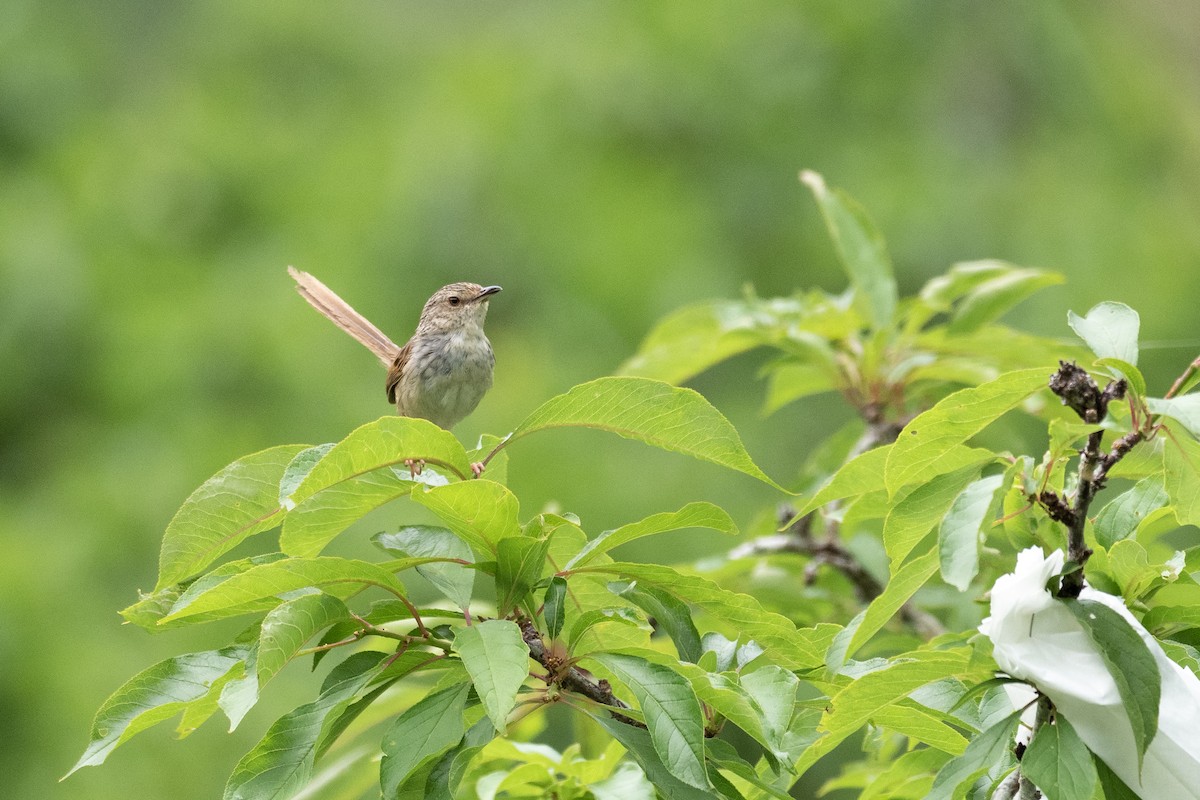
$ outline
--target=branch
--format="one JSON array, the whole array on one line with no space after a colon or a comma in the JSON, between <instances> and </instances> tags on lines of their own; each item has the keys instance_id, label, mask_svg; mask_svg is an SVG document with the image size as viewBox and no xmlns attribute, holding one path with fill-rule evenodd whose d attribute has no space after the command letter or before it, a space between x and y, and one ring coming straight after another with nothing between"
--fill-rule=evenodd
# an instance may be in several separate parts
<instances>
[{"instance_id":1,"label":"branch","mask_svg":"<svg viewBox=\"0 0 1200 800\"><path fill-rule=\"evenodd\" d=\"M1041 726L1047 724L1051 718L1053 707L1049 699L1046 695L1039 693L1037 709L1035 720L1031 730L1030 742ZM1019 770L1013 774L1018 774L1018 800L1035 800L1043 796L1035 785ZM1024 755L1025 747L1019 744L1017 753L1018 761Z\"/></svg>"},{"instance_id":2,"label":"branch","mask_svg":"<svg viewBox=\"0 0 1200 800\"><path fill-rule=\"evenodd\" d=\"M1065 598L1077 597L1084 586L1083 567L1093 551L1086 545L1084 535L1090 507L1095 495L1105 487L1108 473L1145 435L1141 430L1134 430L1117 440L1107 454L1101 450L1104 430L1099 428L1089 434L1084 448L1080 453L1076 494L1073 505L1051 490L1042 491L1036 498L1052 519L1067 525L1068 559L1076 568L1064 576L1058 595ZM1085 422L1098 425L1106 417L1109 402L1123 398L1127 387L1124 379L1110 382L1102 392L1088 373L1075 364L1060 361L1060 368L1050 379L1049 388Z\"/></svg>"},{"instance_id":3,"label":"branch","mask_svg":"<svg viewBox=\"0 0 1200 800\"><path fill-rule=\"evenodd\" d=\"M808 556L812 559L804 569L805 585L813 584L822 565L827 565L841 572L851 583L860 602L867 605L884 591L884 587L845 546L839 535L839 524L832 522L826 524L823 538L813 536L814 513L795 520L795 507L785 503L778 507L778 524L782 526L793 520L786 530L778 534L759 537L730 551L729 558L736 559L781 553L791 553ZM847 455L848 461L869 450L894 442L911 417L890 421L884 418L882 408L877 404L868 404L859 409L868 426ZM932 638L946 631L937 618L906 602L899 611L901 619L925 638ZM835 512L840 506L840 501L834 501L825 507Z\"/></svg>"},{"instance_id":4,"label":"branch","mask_svg":"<svg viewBox=\"0 0 1200 800\"><path fill-rule=\"evenodd\" d=\"M631 708L613 694L610 684L605 680L592 680L584 671L572 666L564 668L565 662L562 658L547 649L539 631L533 621L522 616L517 621L531 657L546 669L548 681L557 685L564 690L579 694L595 702L616 709L626 709ZM611 711L612 718L629 725L645 729L646 725L616 711Z\"/></svg>"}]
</instances>

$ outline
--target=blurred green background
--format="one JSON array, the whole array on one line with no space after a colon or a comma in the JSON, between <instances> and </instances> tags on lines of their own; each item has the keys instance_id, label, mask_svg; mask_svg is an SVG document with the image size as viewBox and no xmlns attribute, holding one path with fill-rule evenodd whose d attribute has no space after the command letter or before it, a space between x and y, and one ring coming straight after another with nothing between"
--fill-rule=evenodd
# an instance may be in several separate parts
<instances>
[{"instance_id":1,"label":"blurred green background","mask_svg":"<svg viewBox=\"0 0 1200 800\"><path fill-rule=\"evenodd\" d=\"M278 443L331 441L388 411L378 364L297 298L284 271L288 263L313 272L402 342L427 294L452 279L503 284L488 321L499 362L495 389L458 431L465 441L510 430L530 408L575 383L614 371L658 317L693 300L736 295L749 283L762 295L845 285L812 200L795 175L811 167L861 200L887 235L904 292L956 261L990 256L1064 272L1070 280L1023 305L1010 321L1046 335L1066 335L1065 313L1117 298L1141 311L1147 379L1161 390L1200 349L1195 318L1200 280L1200 6L1187 0L1084 4L1047 2L707 3L319 3L7 0L0 29L0 456L0 768L6 797L214 798L239 757L278 714L316 691L299 666L287 671L232 737L217 719L181 744L164 725L121 749L103 766L54 784L83 749L93 711L128 676L171 653L221 645L228 630L151 635L121 624L116 612L154 584L159 535L175 509L195 486L235 457ZM552 502L580 514L592 532L700 498L722 503L743 523L777 497L746 477L597 434L550 432L512 447L510 478L528 516ZM733 421L765 470L785 480L843 411L819 401L762 418L753 375L762 357L743 356L695 383ZM677 561L729 543L667 540L633 556ZM342 538L352 550L372 531L405 518L402 505Z\"/></svg>"}]
</instances>

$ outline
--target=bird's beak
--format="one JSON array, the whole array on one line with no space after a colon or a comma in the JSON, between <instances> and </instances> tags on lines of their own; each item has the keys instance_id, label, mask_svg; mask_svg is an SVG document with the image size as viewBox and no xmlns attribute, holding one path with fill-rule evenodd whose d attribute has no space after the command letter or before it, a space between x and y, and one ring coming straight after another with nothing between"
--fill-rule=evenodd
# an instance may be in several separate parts
<instances>
[{"instance_id":1,"label":"bird's beak","mask_svg":"<svg viewBox=\"0 0 1200 800\"><path fill-rule=\"evenodd\" d=\"M491 285L483 288L474 300L477 302L483 301L492 295L498 293L503 289L497 285Z\"/></svg>"}]
</instances>

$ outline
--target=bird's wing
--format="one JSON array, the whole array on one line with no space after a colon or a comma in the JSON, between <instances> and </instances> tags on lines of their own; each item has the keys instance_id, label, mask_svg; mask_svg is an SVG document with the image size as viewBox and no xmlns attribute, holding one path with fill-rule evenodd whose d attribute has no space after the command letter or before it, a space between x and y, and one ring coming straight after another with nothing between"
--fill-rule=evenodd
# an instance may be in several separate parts
<instances>
[{"instance_id":1,"label":"bird's wing","mask_svg":"<svg viewBox=\"0 0 1200 800\"><path fill-rule=\"evenodd\" d=\"M306 301L342 329L373 352L385 366L392 368L402 349L375 326L316 278L309 274L289 266L288 273L297 282L297 290Z\"/></svg>"},{"instance_id":2,"label":"bird's wing","mask_svg":"<svg viewBox=\"0 0 1200 800\"><path fill-rule=\"evenodd\" d=\"M397 404L397 389L411 353L411 341L399 350L389 367L386 388L387 396L390 403Z\"/></svg>"}]
</instances>

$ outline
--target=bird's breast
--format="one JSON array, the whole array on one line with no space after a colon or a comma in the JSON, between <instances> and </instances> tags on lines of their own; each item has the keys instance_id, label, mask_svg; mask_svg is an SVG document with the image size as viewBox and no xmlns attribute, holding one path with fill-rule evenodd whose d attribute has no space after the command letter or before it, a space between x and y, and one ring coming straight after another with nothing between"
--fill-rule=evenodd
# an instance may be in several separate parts
<instances>
[{"instance_id":1,"label":"bird's breast","mask_svg":"<svg viewBox=\"0 0 1200 800\"><path fill-rule=\"evenodd\" d=\"M397 389L397 410L404 415L425 418L444 428L449 428L473 411L492 384L494 356L490 343L481 330L477 332L461 331L423 335L413 343L412 351Z\"/></svg>"}]
</instances>

